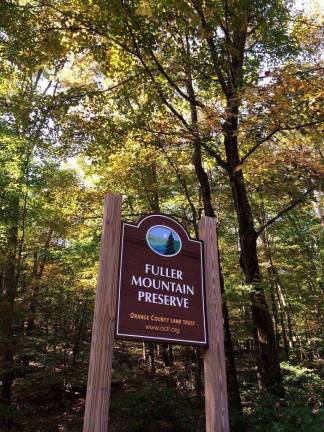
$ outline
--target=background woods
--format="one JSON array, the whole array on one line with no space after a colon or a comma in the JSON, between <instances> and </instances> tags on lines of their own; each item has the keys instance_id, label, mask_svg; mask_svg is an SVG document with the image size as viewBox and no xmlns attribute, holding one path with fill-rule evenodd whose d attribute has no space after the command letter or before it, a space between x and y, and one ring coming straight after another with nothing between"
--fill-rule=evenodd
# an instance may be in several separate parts
<instances>
[{"instance_id":1,"label":"background woods","mask_svg":"<svg viewBox=\"0 0 324 432\"><path fill-rule=\"evenodd\" d=\"M223 307L231 431L318 431L322 420L321 390L323 317L320 248L320 234L323 221L320 190L322 110L321 15L315 1L302 12L300 2L251 0L175 0L151 1L3 0L0 4L0 416L0 431L80 431L83 415L102 214L103 196L107 190L123 194L123 218L133 221L146 212L165 212L181 222L195 238L201 214L218 218L222 275ZM204 431L202 354L198 348L116 341L110 419L111 431Z\"/></svg>"}]
</instances>

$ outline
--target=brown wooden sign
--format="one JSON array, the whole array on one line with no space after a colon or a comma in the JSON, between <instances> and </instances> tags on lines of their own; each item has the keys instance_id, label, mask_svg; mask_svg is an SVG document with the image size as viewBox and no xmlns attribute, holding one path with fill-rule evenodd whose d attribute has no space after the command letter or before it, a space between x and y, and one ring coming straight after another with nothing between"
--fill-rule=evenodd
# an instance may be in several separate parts
<instances>
[{"instance_id":1,"label":"brown wooden sign","mask_svg":"<svg viewBox=\"0 0 324 432\"><path fill-rule=\"evenodd\" d=\"M206 326L208 330L209 340L208 349L204 350L205 405L206 413L206 432L229 432L225 359L223 329L222 307L217 240L217 222L215 218L203 217L199 223L199 236L204 243L191 239L184 228L173 219L163 215L153 215L145 217L135 225L124 223L120 245L122 196L108 193L105 198L104 216L100 252L98 281L96 295L85 411L83 432L107 432L114 338L113 329L117 321L116 331L118 336L129 338L201 345L206 345ZM205 266L206 307L208 316L213 318L205 321L203 267L202 252L204 256ZM118 258L120 254L120 265L118 270Z\"/></svg>"},{"instance_id":2,"label":"brown wooden sign","mask_svg":"<svg viewBox=\"0 0 324 432\"><path fill-rule=\"evenodd\" d=\"M196 345L207 345L203 263L203 245L201 241L191 239L184 227L172 218L164 215L147 215L136 224L124 223L122 227L118 294L117 301L117 312L116 335L123 338L158 341L173 343Z\"/></svg>"}]
</instances>

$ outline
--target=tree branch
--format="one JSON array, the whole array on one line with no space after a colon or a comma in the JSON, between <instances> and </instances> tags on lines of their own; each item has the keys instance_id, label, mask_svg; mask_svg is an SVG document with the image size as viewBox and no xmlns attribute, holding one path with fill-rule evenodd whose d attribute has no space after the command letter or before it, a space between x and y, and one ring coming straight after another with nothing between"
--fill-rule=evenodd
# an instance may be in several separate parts
<instances>
[{"instance_id":1,"label":"tree branch","mask_svg":"<svg viewBox=\"0 0 324 432\"><path fill-rule=\"evenodd\" d=\"M276 134L278 132L286 131L297 130L307 127L317 125L315 124L320 124L324 122L324 120L319 120L321 121L317 121L309 122L304 124L300 124L293 126L288 126L282 127L278 126L274 129L267 135L258 142L241 158L240 162L241 164L251 155L265 142L272 138L272 136Z\"/></svg>"},{"instance_id":2,"label":"tree branch","mask_svg":"<svg viewBox=\"0 0 324 432\"><path fill-rule=\"evenodd\" d=\"M126 45L116 39L109 34L107 34L107 31L99 29L93 25L93 23L86 21L79 16L69 12L63 11L57 7L52 4L48 4L43 0L34 0L42 7L47 7L57 12L64 17L70 18L81 24L87 30L94 34L110 40L115 44L130 54L134 56L134 52Z\"/></svg>"},{"instance_id":3,"label":"tree branch","mask_svg":"<svg viewBox=\"0 0 324 432\"><path fill-rule=\"evenodd\" d=\"M180 89L180 88L171 78L165 70L164 68L158 60L153 51L154 50L150 50L150 53L155 64L160 72L171 86L185 99L189 102L193 103L201 108L203 108L206 106L201 102L199 101L195 98L194 100L188 95Z\"/></svg>"},{"instance_id":4,"label":"tree branch","mask_svg":"<svg viewBox=\"0 0 324 432\"><path fill-rule=\"evenodd\" d=\"M121 81L105 89L100 90L86 91L82 93L77 94L67 95L63 94L62 97L60 94L59 99L63 102L64 102L75 99L81 99L88 96L95 95L99 95L107 93L116 89L133 80L134 80L143 74L144 74L144 71L142 71L138 73L128 77Z\"/></svg>"},{"instance_id":5,"label":"tree branch","mask_svg":"<svg viewBox=\"0 0 324 432\"><path fill-rule=\"evenodd\" d=\"M185 179L182 175L177 165L171 158L168 154L162 143L157 139L156 142L157 146L161 149L165 156L168 162L174 170L177 177L183 189L186 198L188 202L192 213L193 219L192 221L197 235L198 235L197 228L197 212L194 204L192 200L191 199L188 187Z\"/></svg>"},{"instance_id":6,"label":"tree branch","mask_svg":"<svg viewBox=\"0 0 324 432\"><path fill-rule=\"evenodd\" d=\"M227 170L228 166L228 165L216 151L208 146L202 139L200 142L205 151L217 161L220 166L226 170Z\"/></svg>"},{"instance_id":7,"label":"tree branch","mask_svg":"<svg viewBox=\"0 0 324 432\"><path fill-rule=\"evenodd\" d=\"M294 200L286 207L282 210L275 216L269 220L263 225L260 227L256 233L258 237L265 229L271 225L288 212L301 202L302 202L305 197L315 190L315 186L311 188L307 189L300 197Z\"/></svg>"},{"instance_id":8,"label":"tree branch","mask_svg":"<svg viewBox=\"0 0 324 432\"><path fill-rule=\"evenodd\" d=\"M132 39L136 54L136 56L149 76L155 87L159 95L163 101L164 103L169 109L184 125L188 130L191 130L189 125L182 115L181 115L167 99L165 95L163 93L161 89L159 84L156 81L152 72L145 62L142 55L141 54L134 34L131 27L128 22L125 18L125 23ZM122 2L122 6L124 6L123 4Z\"/></svg>"},{"instance_id":9,"label":"tree branch","mask_svg":"<svg viewBox=\"0 0 324 432\"><path fill-rule=\"evenodd\" d=\"M262 139L258 142L242 157L240 161L241 164L252 154L265 142L268 140L275 134L280 130L280 127L278 126Z\"/></svg>"},{"instance_id":10,"label":"tree branch","mask_svg":"<svg viewBox=\"0 0 324 432\"><path fill-rule=\"evenodd\" d=\"M228 98L230 97L229 90L219 64L219 60L216 46L213 39L212 31L205 18L202 7L201 0L191 0L194 8L198 14L200 18L203 30L204 30L204 35L208 45L211 55L211 57L215 72L220 83L222 89L226 97Z\"/></svg>"}]
</instances>

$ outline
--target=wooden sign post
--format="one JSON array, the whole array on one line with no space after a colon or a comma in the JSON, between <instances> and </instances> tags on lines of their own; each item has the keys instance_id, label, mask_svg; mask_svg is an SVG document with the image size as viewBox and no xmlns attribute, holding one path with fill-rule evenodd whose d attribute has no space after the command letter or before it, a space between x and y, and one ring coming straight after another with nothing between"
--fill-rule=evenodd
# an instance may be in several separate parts
<instances>
[{"instance_id":1,"label":"wooden sign post","mask_svg":"<svg viewBox=\"0 0 324 432\"><path fill-rule=\"evenodd\" d=\"M208 334L209 344L204 356L206 415L206 432L229 432L221 293L216 229L217 225L216 219L203 217L199 225L200 240L191 239L184 227L175 220L165 215L148 215L135 224L124 223L121 236L121 209L122 199L120 195L108 194L105 198L104 216L100 250L99 273L95 306L83 432L108 432L108 419L114 335L129 339L149 340L202 346L206 347Z\"/></svg>"},{"instance_id":2,"label":"wooden sign post","mask_svg":"<svg viewBox=\"0 0 324 432\"><path fill-rule=\"evenodd\" d=\"M122 199L121 195L107 194L105 198L104 212L102 233L100 250L99 269L92 334L91 348L85 411L83 432L108 432L108 420L109 404L111 381L112 359L113 352L117 286L118 276L118 265L120 246L121 210Z\"/></svg>"},{"instance_id":3,"label":"wooden sign post","mask_svg":"<svg viewBox=\"0 0 324 432\"><path fill-rule=\"evenodd\" d=\"M217 219L203 216L199 223L199 233L200 239L204 241L205 271L206 300L207 308L207 324L209 340L209 346L204 355L205 398L206 422L206 432L229 432L228 406L226 378L222 309L222 300L220 286L219 263L217 240Z\"/></svg>"}]
</instances>

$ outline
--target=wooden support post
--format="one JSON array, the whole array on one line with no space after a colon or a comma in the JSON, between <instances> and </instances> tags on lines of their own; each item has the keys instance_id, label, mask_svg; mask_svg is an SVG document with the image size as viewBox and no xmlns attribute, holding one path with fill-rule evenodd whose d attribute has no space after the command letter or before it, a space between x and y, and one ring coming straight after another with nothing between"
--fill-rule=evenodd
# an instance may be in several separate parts
<instances>
[{"instance_id":1,"label":"wooden support post","mask_svg":"<svg viewBox=\"0 0 324 432\"><path fill-rule=\"evenodd\" d=\"M95 304L88 378L84 421L83 432L108 432L108 417L111 380L112 361L114 338L114 331L116 307L116 301L118 277L118 265L120 246L121 214L121 209L122 199L121 195L107 194L105 198L104 212L99 263L99 270Z\"/></svg>"},{"instance_id":2,"label":"wooden support post","mask_svg":"<svg viewBox=\"0 0 324 432\"><path fill-rule=\"evenodd\" d=\"M207 322L209 341L209 345L204 355L205 394L206 424L206 432L229 432L228 406L224 344L221 289L220 288L219 263L217 240L217 219L203 216L199 223L199 233L200 239L204 241L205 277L206 294Z\"/></svg>"}]
</instances>

